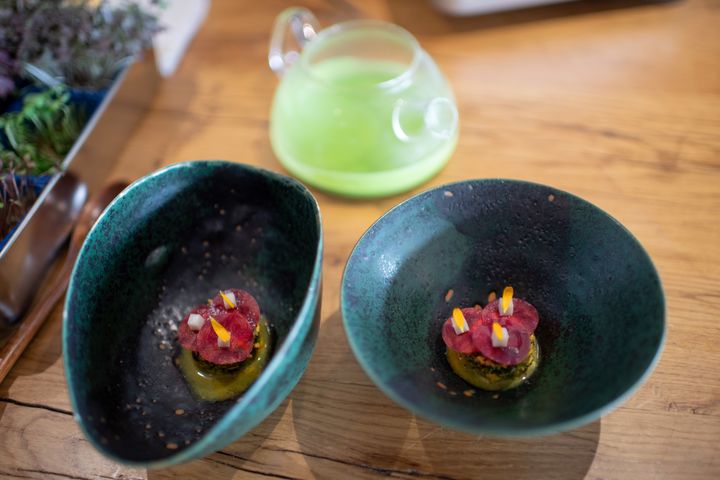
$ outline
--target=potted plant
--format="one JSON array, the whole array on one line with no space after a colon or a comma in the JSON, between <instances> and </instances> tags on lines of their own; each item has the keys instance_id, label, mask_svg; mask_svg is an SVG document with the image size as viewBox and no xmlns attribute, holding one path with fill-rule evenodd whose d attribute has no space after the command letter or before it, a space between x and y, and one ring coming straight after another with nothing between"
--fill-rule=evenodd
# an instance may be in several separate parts
<instances>
[{"instance_id":1,"label":"potted plant","mask_svg":"<svg viewBox=\"0 0 720 480\"><path fill-rule=\"evenodd\" d=\"M25 32L16 52L16 57L25 76L47 86L65 85L74 90L101 91L108 87L118 72L129 64L140 51L150 46L152 38L159 29L157 18L136 4L129 2L114 7L103 1L93 7L86 1L72 3L60 0L53 0L42 4L28 15L24 24Z\"/></svg>"},{"instance_id":2,"label":"potted plant","mask_svg":"<svg viewBox=\"0 0 720 480\"><path fill-rule=\"evenodd\" d=\"M61 86L26 95L23 99L23 106L19 111L7 112L0 116L0 166L2 173L0 177L0 249L4 245L4 240L29 209L39 193L48 182L51 175L59 171L64 157L69 151L80 132L87 116L81 106L70 104L70 94Z\"/></svg>"}]
</instances>

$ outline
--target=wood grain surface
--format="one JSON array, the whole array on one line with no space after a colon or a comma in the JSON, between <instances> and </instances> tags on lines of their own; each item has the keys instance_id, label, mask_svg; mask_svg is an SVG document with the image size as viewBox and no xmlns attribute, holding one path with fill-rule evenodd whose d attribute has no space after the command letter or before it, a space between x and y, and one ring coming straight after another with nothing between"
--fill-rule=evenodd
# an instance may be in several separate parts
<instances>
[{"instance_id":1,"label":"wood grain surface","mask_svg":"<svg viewBox=\"0 0 720 480\"><path fill-rule=\"evenodd\" d=\"M611 214L631 230L649 251L661 274L668 302L668 338L660 363L648 382L618 410L583 428L551 437L523 440L497 440L458 433L419 419L387 399L360 369L348 347L339 312L339 289L342 270L354 242L377 217L413 192L392 198L365 202L341 200L318 192L326 241L322 324L315 354L303 379L282 406L251 433L214 455L165 471L132 470L104 459L85 441L72 417L63 376L60 339L61 311L59 306L0 388L0 477L52 479L123 478L127 479L408 478L449 479L489 478L720 479L720 231L720 1L714 0L663 2L590 1L472 19L444 18L420 0L305 1L325 25L358 17L382 18L401 24L415 34L447 75L456 92L461 116L461 136L456 154L439 176L420 188L468 178L507 177L544 183L578 194ZM164 82L151 110L127 143L113 177L133 179L167 164L192 159L229 159L283 171L271 151L268 139L268 113L277 81L266 65L268 37L275 14L290 4L276 0L254 1L214 0L209 17L176 74Z\"/></svg>"}]
</instances>

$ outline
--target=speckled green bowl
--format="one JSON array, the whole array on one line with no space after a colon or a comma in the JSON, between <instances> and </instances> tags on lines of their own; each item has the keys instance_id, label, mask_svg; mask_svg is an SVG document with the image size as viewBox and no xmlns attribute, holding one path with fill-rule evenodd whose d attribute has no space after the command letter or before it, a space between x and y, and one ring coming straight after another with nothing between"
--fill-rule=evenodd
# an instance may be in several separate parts
<instances>
[{"instance_id":1,"label":"speckled green bowl","mask_svg":"<svg viewBox=\"0 0 720 480\"><path fill-rule=\"evenodd\" d=\"M74 414L87 438L104 454L123 463L148 467L162 467L182 462L216 451L249 431L274 410L297 384L312 354L319 326L322 235L318 205L307 189L291 178L245 165L216 161L199 161L173 165L135 182L107 208L87 237L72 274L64 311L63 346L66 377ZM177 324L191 307L204 302L222 288L243 288L254 295L275 333L274 353L268 366L251 388L238 398L215 403L194 398L174 361L180 350L175 340Z\"/></svg>"},{"instance_id":2,"label":"speckled green bowl","mask_svg":"<svg viewBox=\"0 0 720 480\"><path fill-rule=\"evenodd\" d=\"M593 421L622 403L649 375L658 361L665 334L665 303L660 281L652 262L638 241L613 218L584 200L550 187L511 180L471 180L439 187L413 197L388 212L367 231L355 247L344 272L341 301L344 324L353 352L370 377L388 397L415 413L436 423L472 433L502 436L533 436L571 429ZM536 333L541 349L540 365L534 376L520 388L498 393L474 389L450 370L440 333L442 323L456 306L486 305L489 292L501 292L504 286L513 285L516 295L535 305L541 317Z\"/></svg>"}]
</instances>

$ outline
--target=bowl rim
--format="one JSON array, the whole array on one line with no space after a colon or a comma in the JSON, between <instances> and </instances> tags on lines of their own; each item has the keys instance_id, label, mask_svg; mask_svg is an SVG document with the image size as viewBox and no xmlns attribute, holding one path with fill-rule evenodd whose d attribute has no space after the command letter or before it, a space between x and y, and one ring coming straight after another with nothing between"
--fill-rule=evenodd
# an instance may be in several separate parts
<instances>
[{"instance_id":1,"label":"bowl rim","mask_svg":"<svg viewBox=\"0 0 720 480\"><path fill-rule=\"evenodd\" d=\"M345 332L352 351L361 367L379 389L388 397L400 406L424 419L467 433L505 438L523 438L543 436L570 430L586 425L613 411L630 398L649 378L658 364L666 342L667 330L667 310L664 287L657 269L647 251L636 237L620 222L611 215L583 198L558 188L539 183L522 180L502 178L477 178L442 184L428 189L414 195L395 205L370 225L356 243L349 256L342 275L340 294L341 311ZM649 263L652 272L659 285L662 311L661 336L655 353L642 374L622 393L606 404L576 417L546 425L519 427L490 427L471 425L445 417L421 405L412 404L383 382L364 356L361 346L357 343L352 334L353 327L348 319L352 310L347 304L346 289L350 266L355 258L359 248L374 229L397 211L418 200L451 188L460 188L467 185L483 187L489 185L517 185L550 189L556 195L565 195L597 210L618 226L639 248L641 253Z\"/></svg>"},{"instance_id":2,"label":"bowl rim","mask_svg":"<svg viewBox=\"0 0 720 480\"><path fill-rule=\"evenodd\" d=\"M223 160L191 160L172 164L135 180L118 195L104 210L90 230L81 248L71 274L63 307L62 349L64 373L73 416L87 440L100 452L107 457L117 462L128 466L155 469L180 464L202 456L213 450L214 438L224 431L230 429L250 403L250 398L254 397L254 393L263 389L266 385L287 362L288 352L295 342L303 340L308 334L314 313L319 301L322 267L323 241L322 218L317 200L306 186L294 178L262 168L242 163ZM85 422L78 412L78 405L67 356L69 335L68 328L69 308L80 258L84 256L89 246L88 240L93 236L104 217L131 191L151 180L175 170L200 168L200 166L229 167L256 173L269 178L276 182L284 182L299 188L300 192L309 200L315 214L318 239L309 285L301 306L280 348L274 352L270 361L258 378L233 406L226 411L220 419L195 442L174 454L160 459L145 461L132 460L118 456L95 439L89 432ZM266 419L266 415L248 430L253 428ZM277 403L281 403L287 397L281 397Z\"/></svg>"}]
</instances>

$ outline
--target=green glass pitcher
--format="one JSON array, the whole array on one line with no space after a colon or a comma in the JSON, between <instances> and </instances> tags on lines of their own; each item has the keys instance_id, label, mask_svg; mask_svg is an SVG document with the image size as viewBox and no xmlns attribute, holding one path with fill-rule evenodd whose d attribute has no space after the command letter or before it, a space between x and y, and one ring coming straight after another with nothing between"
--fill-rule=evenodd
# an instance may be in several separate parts
<instances>
[{"instance_id":1,"label":"green glass pitcher","mask_svg":"<svg viewBox=\"0 0 720 480\"><path fill-rule=\"evenodd\" d=\"M375 20L358 20L341 23L318 32L317 19L306 8L291 8L281 13L276 21L270 45L269 66L281 79L273 102L270 125L270 139L275 154L287 170L308 184L333 193L354 197L379 197L403 192L429 179L441 169L455 150L458 136L458 114L453 94L448 83L434 62L410 33L397 25ZM299 46L298 50L285 47L293 37Z\"/></svg>"}]
</instances>

